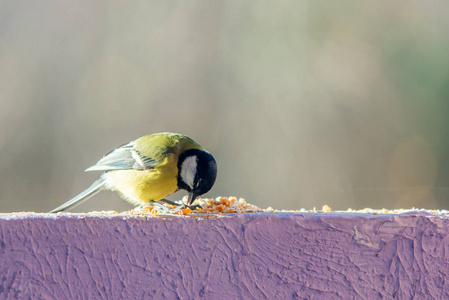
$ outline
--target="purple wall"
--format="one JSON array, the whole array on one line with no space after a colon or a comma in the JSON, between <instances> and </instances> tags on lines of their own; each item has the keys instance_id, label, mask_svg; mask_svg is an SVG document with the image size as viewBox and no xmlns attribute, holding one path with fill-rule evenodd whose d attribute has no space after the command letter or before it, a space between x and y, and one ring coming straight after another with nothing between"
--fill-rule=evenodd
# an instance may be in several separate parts
<instances>
[{"instance_id":1,"label":"purple wall","mask_svg":"<svg viewBox=\"0 0 449 300\"><path fill-rule=\"evenodd\" d=\"M406 298L430 296L437 298L449 298L449 218L420 212L398 215L374 215L341 213L311 214L289 214L285 213L232 215L211 219L193 219L189 217L155 218L150 219L115 217L82 217L75 215L61 215L51 217L43 215L0 216L0 298L39 298L48 299L79 298L102 298L106 299L162 297L188 299L244 299L335 298Z\"/></svg>"}]
</instances>

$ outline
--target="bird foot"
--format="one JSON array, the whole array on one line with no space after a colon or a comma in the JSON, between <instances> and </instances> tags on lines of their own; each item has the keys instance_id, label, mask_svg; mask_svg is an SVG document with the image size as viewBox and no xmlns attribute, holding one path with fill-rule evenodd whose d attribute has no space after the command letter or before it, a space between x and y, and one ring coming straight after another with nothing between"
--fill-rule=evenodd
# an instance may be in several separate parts
<instances>
[{"instance_id":1,"label":"bird foot","mask_svg":"<svg viewBox=\"0 0 449 300\"><path fill-rule=\"evenodd\" d=\"M182 205L176 202L166 199L162 199L154 203L161 203L176 206L181 209L189 208L192 210L198 210L202 209L201 205L190 205L182 204Z\"/></svg>"},{"instance_id":2,"label":"bird foot","mask_svg":"<svg viewBox=\"0 0 449 300\"><path fill-rule=\"evenodd\" d=\"M193 211L194 210L201 210L202 208L202 206L197 204L198 205L193 205L187 206L187 205L185 206L189 208Z\"/></svg>"}]
</instances>

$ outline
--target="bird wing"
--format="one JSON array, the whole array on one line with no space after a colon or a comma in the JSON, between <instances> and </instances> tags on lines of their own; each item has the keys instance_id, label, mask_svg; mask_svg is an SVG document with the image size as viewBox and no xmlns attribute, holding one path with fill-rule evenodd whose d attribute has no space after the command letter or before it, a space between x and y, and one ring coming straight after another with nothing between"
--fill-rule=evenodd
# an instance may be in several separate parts
<instances>
[{"instance_id":1,"label":"bird wing","mask_svg":"<svg viewBox=\"0 0 449 300\"><path fill-rule=\"evenodd\" d=\"M157 159L143 155L140 152L135 146L135 141L126 144L119 147L107 154L94 165L84 171L100 171L123 170L143 170L152 169L157 163Z\"/></svg>"},{"instance_id":2,"label":"bird wing","mask_svg":"<svg viewBox=\"0 0 449 300\"><path fill-rule=\"evenodd\" d=\"M172 153L178 155L185 150L193 148L199 149L203 149L202 147L191 139L183 135L172 133L158 133L160 134L155 134L144 136L136 140L121 146L107 154L97 162L97 164L85 170L88 171L101 171L124 170L147 170L153 168L163 161L168 154Z\"/></svg>"}]
</instances>

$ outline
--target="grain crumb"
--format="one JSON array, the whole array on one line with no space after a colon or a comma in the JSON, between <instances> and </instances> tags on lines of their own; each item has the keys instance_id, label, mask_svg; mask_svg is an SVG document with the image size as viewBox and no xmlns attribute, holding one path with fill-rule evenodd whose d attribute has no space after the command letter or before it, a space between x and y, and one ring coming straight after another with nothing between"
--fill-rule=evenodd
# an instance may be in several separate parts
<instances>
[{"instance_id":1,"label":"grain crumb","mask_svg":"<svg viewBox=\"0 0 449 300\"><path fill-rule=\"evenodd\" d=\"M331 208L326 204L322 206L322 211L325 212L331 212Z\"/></svg>"}]
</instances>

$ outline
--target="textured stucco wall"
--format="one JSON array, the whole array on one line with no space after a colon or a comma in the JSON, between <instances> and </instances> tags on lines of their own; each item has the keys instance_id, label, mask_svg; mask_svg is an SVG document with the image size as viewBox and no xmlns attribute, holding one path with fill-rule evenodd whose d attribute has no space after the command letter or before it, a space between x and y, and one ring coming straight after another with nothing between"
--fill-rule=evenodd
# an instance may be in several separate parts
<instances>
[{"instance_id":1,"label":"textured stucco wall","mask_svg":"<svg viewBox=\"0 0 449 300\"><path fill-rule=\"evenodd\" d=\"M296 298L331 299L338 298L351 299L404 298L449 298L449 218L420 212L398 215L335 214L260 214L232 215L211 219L193 219L189 217L155 218L148 219L115 217L105 218L70 215L48 216L0 216L0 298L28 298L57 299L72 298L135 299L160 297L187 299L283 299Z\"/></svg>"}]
</instances>

